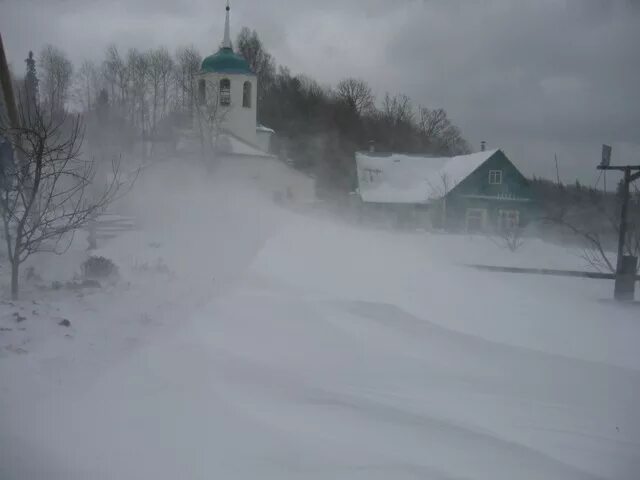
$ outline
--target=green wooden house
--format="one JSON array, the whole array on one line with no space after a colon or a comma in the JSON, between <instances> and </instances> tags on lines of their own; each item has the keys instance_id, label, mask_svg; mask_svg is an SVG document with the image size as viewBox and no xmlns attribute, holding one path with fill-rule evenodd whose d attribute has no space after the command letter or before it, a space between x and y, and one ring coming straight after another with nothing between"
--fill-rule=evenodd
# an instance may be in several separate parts
<instances>
[{"instance_id":1,"label":"green wooden house","mask_svg":"<svg viewBox=\"0 0 640 480\"><path fill-rule=\"evenodd\" d=\"M473 232L511 229L523 227L530 221L535 211L535 203L527 180L500 149L453 157L437 157L369 152L357 152L356 157L358 176L358 193L364 218L373 215L394 215L398 223L418 226L444 228L448 230Z\"/></svg>"}]
</instances>

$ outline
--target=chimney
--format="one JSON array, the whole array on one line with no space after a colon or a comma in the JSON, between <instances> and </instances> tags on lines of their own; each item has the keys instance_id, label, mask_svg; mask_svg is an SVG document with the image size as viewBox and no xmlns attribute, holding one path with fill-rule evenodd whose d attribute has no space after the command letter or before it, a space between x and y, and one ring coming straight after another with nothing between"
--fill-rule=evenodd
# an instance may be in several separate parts
<instances>
[{"instance_id":1,"label":"chimney","mask_svg":"<svg viewBox=\"0 0 640 480\"><path fill-rule=\"evenodd\" d=\"M481 151L485 151L486 149L486 141L482 140L484 141L481 141Z\"/></svg>"},{"instance_id":2,"label":"chimney","mask_svg":"<svg viewBox=\"0 0 640 480\"><path fill-rule=\"evenodd\" d=\"M374 140L370 140L369 143L369 151L370 153L374 153L375 151L375 144Z\"/></svg>"}]
</instances>

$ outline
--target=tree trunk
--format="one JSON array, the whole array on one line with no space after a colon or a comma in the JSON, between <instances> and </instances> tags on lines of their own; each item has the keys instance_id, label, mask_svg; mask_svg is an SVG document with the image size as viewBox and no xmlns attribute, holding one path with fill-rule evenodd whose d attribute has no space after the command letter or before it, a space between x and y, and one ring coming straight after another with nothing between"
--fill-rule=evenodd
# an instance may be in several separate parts
<instances>
[{"instance_id":1,"label":"tree trunk","mask_svg":"<svg viewBox=\"0 0 640 480\"><path fill-rule=\"evenodd\" d=\"M11 263L11 294L13 300L17 300L19 292L19 271L20 263L16 261Z\"/></svg>"}]
</instances>

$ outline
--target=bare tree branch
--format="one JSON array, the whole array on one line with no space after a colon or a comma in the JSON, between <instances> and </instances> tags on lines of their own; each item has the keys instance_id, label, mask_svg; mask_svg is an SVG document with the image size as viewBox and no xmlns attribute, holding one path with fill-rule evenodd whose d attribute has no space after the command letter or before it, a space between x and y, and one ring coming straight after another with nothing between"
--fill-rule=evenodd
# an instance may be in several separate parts
<instances>
[{"instance_id":1,"label":"bare tree branch","mask_svg":"<svg viewBox=\"0 0 640 480\"><path fill-rule=\"evenodd\" d=\"M370 87L365 81L353 78L348 78L339 82L336 89L337 97L359 115L369 111L374 107L374 96Z\"/></svg>"}]
</instances>

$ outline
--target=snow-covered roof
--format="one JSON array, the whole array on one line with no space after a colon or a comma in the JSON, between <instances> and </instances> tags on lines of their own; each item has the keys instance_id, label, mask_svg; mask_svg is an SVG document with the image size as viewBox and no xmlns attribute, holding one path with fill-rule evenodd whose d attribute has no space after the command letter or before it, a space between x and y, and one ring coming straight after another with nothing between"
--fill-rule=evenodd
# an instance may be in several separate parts
<instances>
[{"instance_id":1,"label":"snow-covered roof","mask_svg":"<svg viewBox=\"0 0 640 480\"><path fill-rule=\"evenodd\" d=\"M358 174L359 192L363 202L374 203L425 203L442 197L495 154L499 150L493 150L452 157L435 157L414 155L388 154L361 152L356 153L356 159Z\"/></svg>"},{"instance_id":2,"label":"snow-covered roof","mask_svg":"<svg viewBox=\"0 0 640 480\"><path fill-rule=\"evenodd\" d=\"M264 152L258 148L232 134L224 133L219 136L218 141L218 148L224 153L236 155L252 156L257 157L272 157L273 155Z\"/></svg>"},{"instance_id":3,"label":"snow-covered roof","mask_svg":"<svg viewBox=\"0 0 640 480\"><path fill-rule=\"evenodd\" d=\"M272 133L272 134L276 132L272 129L261 124L258 124L256 127L256 131L263 132Z\"/></svg>"}]
</instances>

